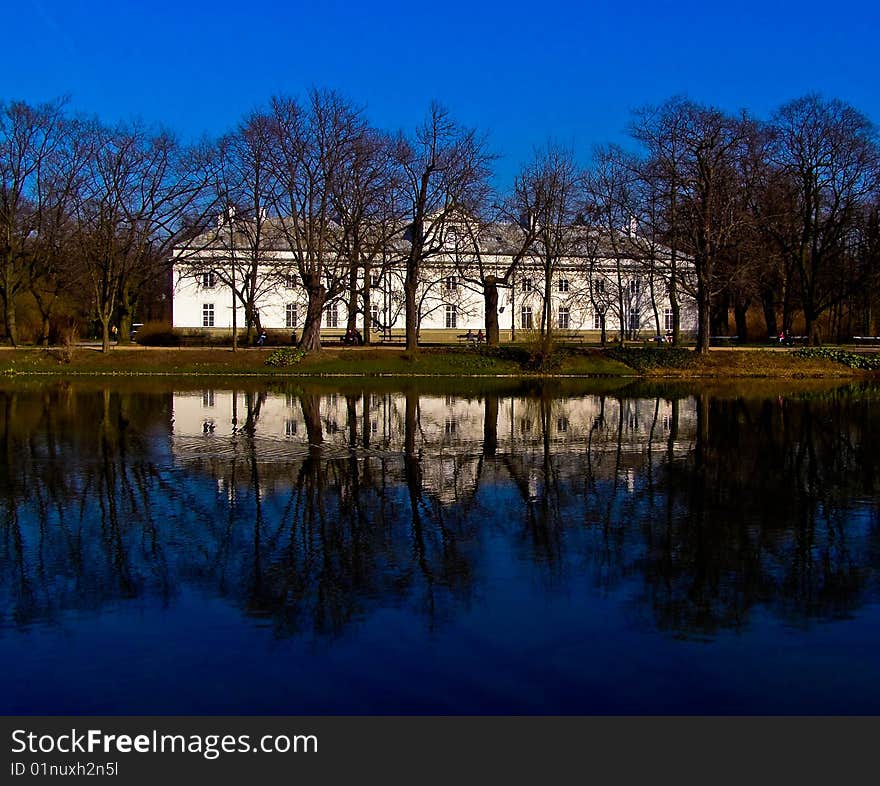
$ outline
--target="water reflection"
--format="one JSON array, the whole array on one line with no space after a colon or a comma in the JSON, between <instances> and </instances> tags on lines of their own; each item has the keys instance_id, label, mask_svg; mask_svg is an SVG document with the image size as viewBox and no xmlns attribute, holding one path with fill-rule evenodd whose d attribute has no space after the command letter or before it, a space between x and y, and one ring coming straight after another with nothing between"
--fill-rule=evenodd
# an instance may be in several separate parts
<instances>
[{"instance_id":1,"label":"water reflection","mask_svg":"<svg viewBox=\"0 0 880 786\"><path fill-rule=\"evenodd\" d=\"M183 590L195 590L234 606L281 638L303 636L333 639L383 609L403 610L430 632L483 603L497 577L526 574L523 615L540 614L548 596L568 592L584 580L599 597L619 596L629 625L684 638L711 640L721 631L746 632L755 613L807 630L815 620L848 619L877 597L878 535L877 393L869 389L778 398L677 397L585 394L557 398L549 388L502 394L439 395L405 392L238 389L131 391L61 383L35 389L7 386L0 394L0 579L1 637L121 608L172 607Z\"/></svg>"}]
</instances>

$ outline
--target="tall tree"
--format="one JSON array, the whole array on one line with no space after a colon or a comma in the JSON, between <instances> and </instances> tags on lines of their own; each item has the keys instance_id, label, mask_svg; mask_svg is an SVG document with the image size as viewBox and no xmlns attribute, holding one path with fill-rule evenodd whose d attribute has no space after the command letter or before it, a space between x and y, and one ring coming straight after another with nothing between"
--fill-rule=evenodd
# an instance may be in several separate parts
<instances>
[{"instance_id":1,"label":"tall tree","mask_svg":"<svg viewBox=\"0 0 880 786\"><path fill-rule=\"evenodd\" d=\"M95 139L75 206L75 242L89 283L95 309L102 328L102 349L109 350L111 321L118 316L120 341L128 341L132 316L141 287L149 278L164 274L171 250L184 226L184 219L205 194L207 182L200 167L194 165L191 152L182 147L170 133L163 131L153 132L138 123L108 128L92 123L90 129Z\"/></svg>"},{"instance_id":2,"label":"tall tree","mask_svg":"<svg viewBox=\"0 0 880 786\"><path fill-rule=\"evenodd\" d=\"M321 325L325 306L343 295L350 285L350 276L352 257L340 253L340 231L336 202L345 174L350 171L360 142L367 132L367 126L360 109L333 91L312 90L304 107L292 98L273 98L271 113L272 129L272 155L273 205L278 214L278 226L292 257L292 262L308 298L306 314L299 346L306 351L319 350Z\"/></svg>"},{"instance_id":3,"label":"tall tree","mask_svg":"<svg viewBox=\"0 0 880 786\"><path fill-rule=\"evenodd\" d=\"M712 300L716 283L716 264L729 247L744 218L738 193L739 175L736 157L743 155L748 124L727 115L718 109L687 103L682 107L683 121L681 126L683 175L680 208L687 251L692 259L696 281L697 331L697 352L704 353L709 351Z\"/></svg>"},{"instance_id":4,"label":"tall tree","mask_svg":"<svg viewBox=\"0 0 880 786\"><path fill-rule=\"evenodd\" d=\"M523 234L534 238L529 253L529 259L537 263L543 273L540 334L544 343L551 340L553 331L552 298L554 276L564 261L576 251L583 227L579 226L578 217L582 215L585 203L583 174L577 165L572 150L549 143L546 148L536 151L533 160L521 169L515 180L512 201L513 208L521 217L520 227Z\"/></svg>"},{"instance_id":5,"label":"tall tree","mask_svg":"<svg viewBox=\"0 0 880 786\"><path fill-rule=\"evenodd\" d=\"M486 140L473 129L465 128L452 119L446 109L435 103L430 108L427 118L410 138L400 134L395 148L396 160L401 172L404 194L407 250L404 257L405 275L403 284L405 307L406 347L408 352L416 352L418 347L419 310L418 297L424 265L447 252L445 239L447 227L461 214L476 214L490 192L488 180L494 155L489 151Z\"/></svg>"},{"instance_id":6,"label":"tall tree","mask_svg":"<svg viewBox=\"0 0 880 786\"><path fill-rule=\"evenodd\" d=\"M660 105L645 107L636 111L630 129L630 134L644 146L647 156L640 169L641 177L653 208L642 215L643 224L651 236L662 239L668 248L666 267L667 292L672 316L672 341L676 346L681 340L681 301L679 295L681 278L679 254L682 232L680 202L685 179L685 158L684 133L691 106L684 98L675 97Z\"/></svg>"},{"instance_id":7,"label":"tall tree","mask_svg":"<svg viewBox=\"0 0 880 786\"><path fill-rule=\"evenodd\" d=\"M786 104L775 113L771 121L770 170L771 185L779 196L780 215L770 215L767 225L798 276L806 332L812 344L820 342L819 317L849 292L839 286L849 245L849 237L862 207L876 192L880 171L876 127L863 115L840 100L827 100L815 95L809 95ZM862 282L852 281L851 286L859 286Z\"/></svg>"},{"instance_id":8,"label":"tall tree","mask_svg":"<svg viewBox=\"0 0 880 786\"><path fill-rule=\"evenodd\" d=\"M20 101L0 105L0 302L8 341L13 345L17 344L15 299L27 284L28 257L31 251L31 243L38 230L39 206L45 195L45 176L49 160L61 142L63 119L63 100L34 107Z\"/></svg>"},{"instance_id":9,"label":"tall tree","mask_svg":"<svg viewBox=\"0 0 880 786\"><path fill-rule=\"evenodd\" d=\"M363 337L366 344L370 344L372 328L387 325L388 315L373 307L371 292L387 275L394 239L399 234L402 221L401 186L398 169L394 166L393 139L373 129L366 128L352 140L347 163L334 180L331 197L338 228L334 243L338 256L344 260L348 279L348 329L355 330L358 313L363 316Z\"/></svg>"}]
</instances>

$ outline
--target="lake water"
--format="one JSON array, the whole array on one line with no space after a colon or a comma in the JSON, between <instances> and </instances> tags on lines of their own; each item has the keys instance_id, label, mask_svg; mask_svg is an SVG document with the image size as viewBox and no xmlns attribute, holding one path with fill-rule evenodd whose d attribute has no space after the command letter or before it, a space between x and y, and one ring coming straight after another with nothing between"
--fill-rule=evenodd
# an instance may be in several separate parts
<instances>
[{"instance_id":1,"label":"lake water","mask_svg":"<svg viewBox=\"0 0 880 786\"><path fill-rule=\"evenodd\" d=\"M212 387L150 381L130 384L85 381L0 385L0 706L3 714L335 714L880 713L880 458L880 390L871 387L713 390L561 384L480 387L477 382L442 388L372 389L353 384L275 387L227 380Z\"/></svg>"}]
</instances>

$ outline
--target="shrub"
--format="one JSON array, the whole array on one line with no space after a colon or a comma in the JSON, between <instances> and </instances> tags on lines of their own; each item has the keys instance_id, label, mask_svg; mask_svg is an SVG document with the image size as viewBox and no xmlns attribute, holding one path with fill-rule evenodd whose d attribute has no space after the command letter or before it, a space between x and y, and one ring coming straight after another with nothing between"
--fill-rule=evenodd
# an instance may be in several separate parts
<instances>
[{"instance_id":1,"label":"shrub","mask_svg":"<svg viewBox=\"0 0 880 786\"><path fill-rule=\"evenodd\" d=\"M681 369L693 367L696 362L695 353L691 350L679 347L650 346L646 347L624 347L613 347L605 352L609 358L616 360L642 372L656 369L667 368Z\"/></svg>"},{"instance_id":2,"label":"shrub","mask_svg":"<svg viewBox=\"0 0 880 786\"><path fill-rule=\"evenodd\" d=\"M874 371L880 370L880 355L866 355L829 347L805 347L796 350L795 355L805 359L824 359L841 364L850 368Z\"/></svg>"},{"instance_id":3,"label":"shrub","mask_svg":"<svg viewBox=\"0 0 880 786\"><path fill-rule=\"evenodd\" d=\"M146 323L139 328L134 338L136 343L146 346L179 346L181 343L181 336L175 332L169 323L154 321Z\"/></svg>"},{"instance_id":4,"label":"shrub","mask_svg":"<svg viewBox=\"0 0 880 786\"><path fill-rule=\"evenodd\" d=\"M55 351L54 355L61 363L70 364L79 338L78 329L75 323L71 322L68 326L61 328L59 332L59 348Z\"/></svg>"},{"instance_id":5,"label":"shrub","mask_svg":"<svg viewBox=\"0 0 880 786\"><path fill-rule=\"evenodd\" d=\"M298 348L288 346L286 347L281 347L273 351L265 360L265 365L273 367L287 367L299 364L306 354L303 350Z\"/></svg>"}]
</instances>

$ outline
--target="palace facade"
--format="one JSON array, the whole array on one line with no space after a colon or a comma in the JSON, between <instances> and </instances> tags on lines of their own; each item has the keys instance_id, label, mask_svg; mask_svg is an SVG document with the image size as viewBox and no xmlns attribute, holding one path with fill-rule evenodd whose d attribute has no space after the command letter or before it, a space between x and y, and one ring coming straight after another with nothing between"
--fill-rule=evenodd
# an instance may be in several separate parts
<instances>
[{"instance_id":1,"label":"palace facade","mask_svg":"<svg viewBox=\"0 0 880 786\"><path fill-rule=\"evenodd\" d=\"M460 242L450 229L443 247L424 264L417 299L421 341L446 341L486 328L482 283L489 275L499 279L499 322L502 340L521 340L540 330L542 319L549 319L551 328L557 335L599 340L603 327L611 338L623 331L628 340L667 334L673 327L668 285L672 263L668 249L652 248L634 233L620 232L613 237L587 228L578 228L579 236L566 255L550 263L538 254L526 254L508 277L504 277L519 250L520 234L516 225L494 225L480 233L479 248ZM244 303L233 293L248 275L262 329L299 332L304 322L308 299L297 272L295 256L280 232L273 233L268 220L258 249L251 231L224 232L222 220L217 229L176 250L173 261L173 327L182 331L221 333L246 326ZM327 264L328 289L333 279L346 281L345 291L327 302L322 319L322 337L329 340L345 332L351 307L355 308L357 328L362 329L368 307L372 340L397 340L405 334L404 284L407 243L403 234L390 248L357 271L354 278ZM677 272L682 331L696 330L694 299L687 294L690 268L685 258L679 258ZM543 308L549 293L549 308Z\"/></svg>"}]
</instances>

